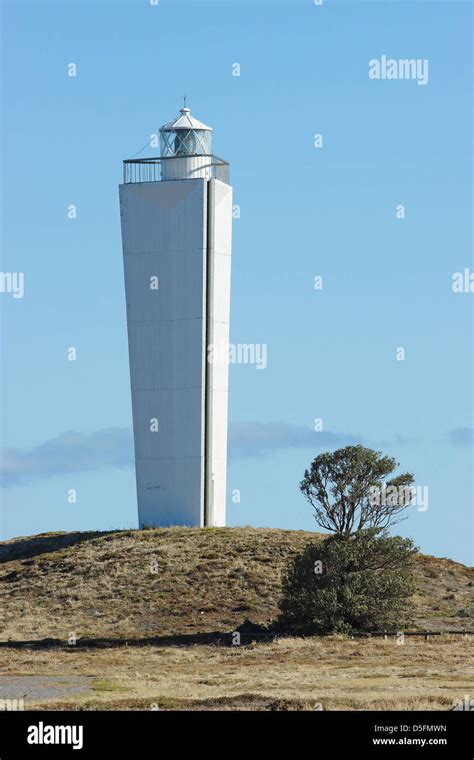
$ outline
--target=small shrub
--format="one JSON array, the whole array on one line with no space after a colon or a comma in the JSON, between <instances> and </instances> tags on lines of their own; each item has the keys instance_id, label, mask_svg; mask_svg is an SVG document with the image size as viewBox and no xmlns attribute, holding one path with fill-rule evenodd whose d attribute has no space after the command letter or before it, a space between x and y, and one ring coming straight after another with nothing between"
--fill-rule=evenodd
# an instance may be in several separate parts
<instances>
[{"instance_id":1,"label":"small shrub","mask_svg":"<svg viewBox=\"0 0 474 760\"><path fill-rule=\"evenodd\" d=\"M283 596L279 604L281 611L279 623L282 627L303 633L348 633L352 631L399 630L412 622L413 604L411 598L415 590L412 575L412 557L416 550L411 540L398 537L390 537L372 528L349 535L335 535L316 545L310 545L294 559L283 581Z\"/></svg>"}]
</instances>

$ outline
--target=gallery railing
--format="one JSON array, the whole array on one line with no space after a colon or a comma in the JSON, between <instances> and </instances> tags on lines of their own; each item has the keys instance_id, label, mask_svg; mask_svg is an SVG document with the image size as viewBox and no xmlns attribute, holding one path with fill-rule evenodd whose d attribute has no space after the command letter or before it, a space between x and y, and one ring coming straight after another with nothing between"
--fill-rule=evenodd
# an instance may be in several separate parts
<instances>
[{"instance_id":1,"label":"gallery railing","mask_svg":"<svg viewBox=\"0 0 474 760\"><path fill-rule=\"evenodd\" d=\"M183 162L183 157L150 157L152 158L130 159L123 161L123 184L150 182L157 182L162 180L163 168L167 162ZM196 169L198 176L202 176L204 170L209 177L217 179L229 185L229 163L214 155L208 155L206 156L186 157L186 159L192 161L194 158L199 165ZM166 175L176 175L180 172L173 172L169 170L173 167L167 167Z\"/></svg>"}]
</instances>

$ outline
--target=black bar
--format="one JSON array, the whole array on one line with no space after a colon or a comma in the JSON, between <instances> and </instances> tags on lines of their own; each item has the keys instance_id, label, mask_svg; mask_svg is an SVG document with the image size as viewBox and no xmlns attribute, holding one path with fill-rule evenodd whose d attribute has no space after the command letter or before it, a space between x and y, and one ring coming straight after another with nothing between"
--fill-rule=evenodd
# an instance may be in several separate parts
<instances>
[{"instance_id":1,"label":"black bar","mask_svg":"<svg viewBox=\"0 0 474 760\"><path fill-rule=\"evenodd\" d=\"M469 711L429 712L287 712L185 712L148 710L125 712L55 712L41 711L0 713L0 760L15 760L26 757L81 758L109 757L142 758L149 752L152 758L167 755L191 756L209 751L211 757L235 756L248 757L257 754L255 740L263 739L266 757L274 746L281 752L286 739L293 751L310 753L310 757L390 757L471 759L473 755L472 715ZM27 741L32 740L69 739L69 744L32 744ZM63 734L56 734L56 726L65 726Z\"/></svg>"}]
</instances>

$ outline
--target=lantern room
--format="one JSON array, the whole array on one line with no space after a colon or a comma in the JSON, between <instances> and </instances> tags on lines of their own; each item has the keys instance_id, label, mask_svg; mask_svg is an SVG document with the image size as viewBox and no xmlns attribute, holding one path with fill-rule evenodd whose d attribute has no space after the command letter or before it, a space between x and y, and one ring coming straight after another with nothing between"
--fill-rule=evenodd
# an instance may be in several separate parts
<instances>
[{"instance_id":1,"label":"lantern room","mask_svg":"<svg viewBox=\"0 0 474 760\"><path fill-rule=\"evenodd\" d=\"M186 157L211 154L211 135L212 129L191 116L190 108L184 107L180 111L180 115L172 121L164 125L160 129L160 136L161 158Z\"/></svg>"}]
</instances>

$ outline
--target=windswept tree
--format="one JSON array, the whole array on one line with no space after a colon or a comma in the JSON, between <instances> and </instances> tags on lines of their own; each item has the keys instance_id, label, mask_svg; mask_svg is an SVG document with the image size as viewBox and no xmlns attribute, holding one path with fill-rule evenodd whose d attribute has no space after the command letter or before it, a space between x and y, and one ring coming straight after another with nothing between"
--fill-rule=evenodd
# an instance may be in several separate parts
<instances>
[{"instance_id":1,"label":"windswept tree","mask_svg":"<svg viewBox=\"0 0 474 760\"><path fill-rule=\"evenodd\" d=\"M374 528L385 530L404 519L403 513L413 499L413 475L407 472L394 477L388 478L399 465L395 459L374 450L358 445L339 449L331 453L325 453L318 456L313 460L310 469L305 470L304 477L300 484L300 489L314 509L316 522L323 528L338 534L346 535L360 530Z\"/></svg>"}]
</instances>

